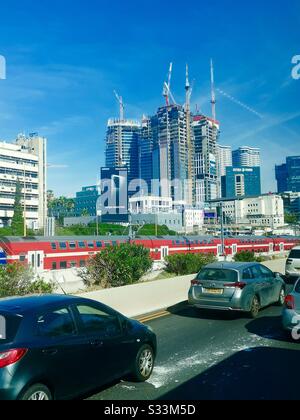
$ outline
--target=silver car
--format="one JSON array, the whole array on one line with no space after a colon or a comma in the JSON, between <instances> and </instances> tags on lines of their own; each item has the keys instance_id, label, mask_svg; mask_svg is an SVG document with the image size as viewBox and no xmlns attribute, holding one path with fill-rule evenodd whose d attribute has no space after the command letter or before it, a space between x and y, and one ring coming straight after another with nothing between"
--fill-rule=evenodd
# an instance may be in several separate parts
<instances>
[{"instance_id":1,"label":"silver car","mask_svg":"<svg viewBox=\"0 0 300 420\"><path fill-rule=\"evenodd\" d=\"M293 338L299 340L300 338L300 279L296 283L294 288L291 294L286 297L283 312L282 320L284 329L292 334Z\"/></svg>"},{"instance_id":2,"label":"silver car","mask_svg":"<svg viewBox=\"0 0 300 420\"><path fill-rule=\"evenodd\" d=\"M204 267L192 282L189 292L189 304L204 309L239 311L247 312L254 319L262 308L275 303L279 305L283 305L285 300L285 293L286 287L284 281L279 273L274 273L266 267L257 263L225 263L215 263Z\"/></svg>"},{"instance_id":3,"label":"silver car","mask_svg":"<svg viewBox=\"0 0 300 420\"><path fill-rule=\"evenodd\" d=\"M294 247L296 248L292 249L287 260L286 265L286 273L285 273L288 279L293 279L297 280L300 276L300 247Z\"/></svg>"}]
</instances>

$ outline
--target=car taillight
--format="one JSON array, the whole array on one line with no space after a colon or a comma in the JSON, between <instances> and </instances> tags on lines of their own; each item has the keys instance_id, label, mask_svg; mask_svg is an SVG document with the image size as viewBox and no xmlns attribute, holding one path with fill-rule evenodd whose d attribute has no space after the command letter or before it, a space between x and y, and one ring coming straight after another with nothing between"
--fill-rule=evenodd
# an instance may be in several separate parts
<instances>
[{"instance_id":1,"label":"car taillight","mask_svg":"<svg viewBox=\"0 0 300 420\"><path fill-rule=\"evenodd\" d=\"M242 290L243 289L247 286L247 283L241 282L237 282L235 283L231 283L225 284L225 287L233 288L237 288Z\"/></svg>"},{"instance_id":2,"label":"car taillight","mask_svg":"<svg viewBox=\"0 0 300 420\"><path fill-rule=\"evenodd\" d=\"M287 297L286 295L285 302L285 306L287 309L291 309L294 310L295 308L295 300L294 296L290 295L288 295Z\"/></svg>"},{"instance_id":3,"label":"car taillight","mask_svg":"<svg viewBox=\"0 0 300 420\"><path fill-rule=\"evenodd\" d=\"M191 282L191 286L199 286L202 284L197 280L192 280Z\"/></svg>"},{"instance_id":4,"label":"car taillight","mask_svg":"<svg viewBox=\"0 0 300 420\"><path fill-rule=\"evenodd\" d=\"M0 368L4 368L8 366L16 363L22 359L24 357L28 350L26 349L15 349L11 350L8 350L4 352L0 352Z\"/></svg>"}]
</instances>

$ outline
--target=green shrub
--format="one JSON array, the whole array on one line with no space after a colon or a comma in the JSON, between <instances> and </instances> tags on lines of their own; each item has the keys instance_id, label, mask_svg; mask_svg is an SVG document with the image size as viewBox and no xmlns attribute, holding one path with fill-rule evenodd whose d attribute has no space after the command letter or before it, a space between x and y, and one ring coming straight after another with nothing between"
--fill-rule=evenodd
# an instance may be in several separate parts
<instances>
[{"instance_id":1,"label":"green shrub","mask_svg":"<svg viewBox=\"0 0 300 420\"><path fill-rule=\"evenodd\" d=\"M213 254L194 254L177 254L166 257L166 267L165 269L167 272L174 273L177 275L186 275L198 273L204 266L214 262L217 260Z\"/></svg>"},{"instance_id":2,"label":"green shrub","mask_svg":"<svg viewBox=\"0 0 300 420\"><path fill-rule=\"evenodd\" d=\"M82 270L80 275L84 282L88 286L100 286L103 288L107 288L118 287L138 282L141 278L152 266L152 261L150 257L150 251L142 246L133 244L123 244L113 247L108 247L92 258L90 260L86 268Z\"/></svg>"},{"instance_id":3,"label":"green shrub","mask_svg":"<svg viewBox=\"0 0 300 420\"><path fill-rule=\"evenodd\" d=\"M257 262L257 257L256 257L254 252L250 251L242 251L238 253L234 256L234 261L237 262Z\"/></svg>"},{"instance_id":4,"label":"green shrub","mask_svg":"<svg viewBox=\"0 0 300 420\"><path fill-rule=\"evenodd\" d=\"M33 273L29 268L19 264L13 264L4 267L0 267L0 298L8 297L13 296L23 296L32 294L37 293L43 294L44 293L53 293L53 285L46 283L41 279L33 281Z\"/></svg>"}]
</instances>

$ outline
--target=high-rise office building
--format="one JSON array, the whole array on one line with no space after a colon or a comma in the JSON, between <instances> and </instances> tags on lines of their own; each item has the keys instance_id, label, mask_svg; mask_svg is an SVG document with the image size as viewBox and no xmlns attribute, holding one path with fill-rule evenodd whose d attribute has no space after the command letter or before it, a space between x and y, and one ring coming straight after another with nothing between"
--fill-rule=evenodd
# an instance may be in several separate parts
<instances>
[{"instance_id":1,"label":"high-rise office building","mask_svg":"<svg viewBox=\"0 0 300 420\"><path fill-rule=\"evenodd\" d=\"M246 146L244 146L232 152L233 166L234 167L260 167L261 165L261 153L259 148L254 148Z\"/></svg>"},{"instance_id":2,"label":"high-rise office building","mask_svg":"<svg viewBox=\"0 0 300 420\"><path fill-rule=\"evenodd\" d=\"M286 163L282 165L276 165L275 169L276 177L278 188L278 192L281 193L289 191L292 192L300 192L300 156L292 156L286 158Z\"/></svg>"},{"instance_id":3,"label":"high-rise office building","mask_svg":"<svg viewBox=\"0 0 300 420\"><path fill-rule=\"evenodd\" d=\"M99 196L99 188L95 185L93 186L89 186L83 187L81 191L76 193L75 204L75 212L76 216L80 216L84 215L85 212L87 216L96 216L97 214L97 203Z\"/></svg>"},{"instance_id":4,"label":"high-rise office building","mask_svg":"<svg viewBox=\"0 0 300 420\"><path fill-rule=\"evenodd\" d=\"M260 167L247 167L241 168L227 167L226 170L226 176L222 176L222 194L223 198L245 197L250 196L261 195L261 182Z\"/></svg>"},{"instance_id":5,"label":"high-rise office building","mask_svg":"<svg viewBox=\"0 0 300 420\"><path fill-rule=\"evenodd\" d=\"M153 140L151 123L151 119L143 116L140 132L138 146L139 171L140 187L140 192L142 196L147 196L151 193L153 174Z\"/></svg>"},{"instance_id":6,"label":"high-rise office building","mask_svg":"<svg viewBox=\"0 0 300 420\"><path fill-rule=\"evenodd\" d=\"M198 115L193 117L194 146L195 166L196 201L196 205L200 205L211 200L218 198L220 187L220 177L218 174L217 162L218 148L218 142L220 131L220 127L218 122L203 115Z\"/></svg>"},{"instance_id":7,"label":"high-rise office building","mask_svg":"<svg viewBox=\"0 0 300 420\"><path fill-rule=\"evenodd\" d=\"M153 180L160 180L160 185L154 186L153 194L158 196L165 197L170 197L177 201L184 201L188 204L192 204L192 198L189 194L188 182L193 183L193 179L189 181L188 154L194 155L193 144L193 137L191 140L190 150L188 149L187 132L187 121L185 109L179 105L170 105L159 108L157 114L151 118L151 133L153 141ZM189 133L193 133L191 122Z\"/></svg>"},{"instance_id":8,"label":"high-rise office building","mask_svg":"<svg viewBox=\"0 0 300 420\"><path fill-rule=\"evenodd\" d=\"M119 168L123 167L128 169L128 180L130 181L138 178L139 172L138 146L140 130L140 123L130 120L116 120L112 119L108 121L106 141L106 166L110 168Z\"/></svg>"},{"instance_id":9,"label":"high-rise office building","mask_svg":"<svg viewBox=\"0 0 300 420\"><path fill-rule=\"evenodd\" d=\"M42 229L45 225L47 213L47 189L46 185L47 181L47 140L34 133L28 137L24 135L19 135L14 143L0 142L0 153L1 157L0 170L0 224L3 226L10 224L14 213L14 207L16 188L17 183L20 183L22 190L22 205L24 208L24 216L29 227Z\"/></svg>"},{"instance_id":10,"label":"high-rise office building","mask_svg":"<svg viewBox=\"0 0 300 420\"><path fill-rule=\"evenodd\" d=\"M128 223L128 169L125 167L115 168L101 168L101 184L100 188L101 192L100 201L101 221L105 223Z\"/></svg>"}]
</instances>

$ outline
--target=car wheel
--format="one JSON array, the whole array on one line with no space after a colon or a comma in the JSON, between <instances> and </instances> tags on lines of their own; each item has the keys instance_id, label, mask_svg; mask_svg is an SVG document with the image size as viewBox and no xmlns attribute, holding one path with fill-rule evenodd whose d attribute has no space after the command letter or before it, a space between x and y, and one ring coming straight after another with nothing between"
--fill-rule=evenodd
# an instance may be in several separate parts
<instances>
[{"instance_id":1,"label":"car wheel","mask_svg":"<svg viewBox=\"0 0 300 420\"><path fill-rule=\"evenodd\" d=\"M24 401L51 401L53 398L51 393L49 389L45 386L41 384L37 384L32 386L22 395L20 399Z\"/></svg>"},{"instance_id":2,"label":"car wheel","mask_svg":"<svg viewBox=\"0 0 300 420\"><path fill-rule=\"evenodd\" d=\"M278 305L276 306L283 306L284 304L286 295L285 290L284 288L281 288L279 296L279 298L276 304Z\"/></svg>"},{"instance_id":3,"label":"car wheel","mask_svg":"<svg viewBox=\"0 0 300 420\"><path fill-rule=\"evenodd\" d=\"M259 300L257 296L254 296L251 303L251 308L249 314L249 316L253 319L254 319L258 316L260 309L260 304Z\"/></svg>"},{"instance_id":4,"label":"car wheel","mask_svg":"<svg viewBox=\"0 0 300 420\"><path fill-rule=\"evenodd\" d=\"M136 357L133 370L132 373L132 379L135 381L140 382L144 382L148 380L151 376L154 368L154 352L151 346L149 345L144 345L139 351Z\"/></svg>"}]
</instances>

